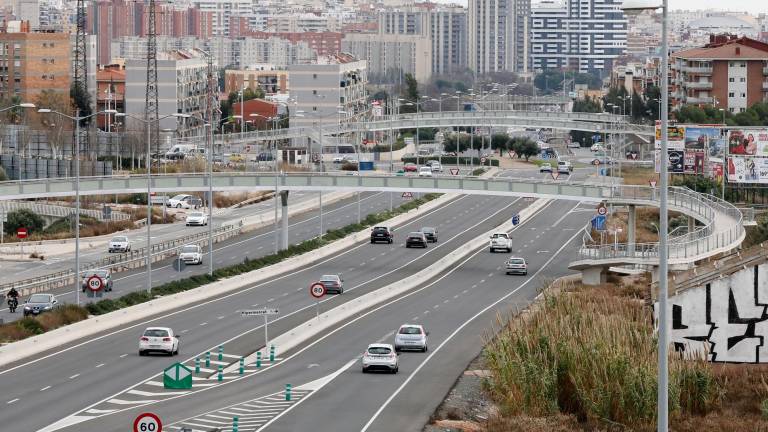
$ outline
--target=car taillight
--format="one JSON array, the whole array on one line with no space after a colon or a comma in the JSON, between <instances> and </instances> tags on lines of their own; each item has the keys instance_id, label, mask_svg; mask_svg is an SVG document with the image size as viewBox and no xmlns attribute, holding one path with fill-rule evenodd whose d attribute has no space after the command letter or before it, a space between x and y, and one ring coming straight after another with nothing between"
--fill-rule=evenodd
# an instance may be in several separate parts
<instances>
[{"instance_id":1,"label":"car taillight","mask_svg":"<svg viewBox=\"0 0 768 432\"><path fill-rule=\"evenodd\" d=\"M144 341L148 341L150 340L146 337L141 337L141 339L139 340Z\"/></svg>"},{"instance_id":2,"label":"car taillight","mask_svg":"<svg viewBox=\"0 0 768 432\"><path fill-rule=\"evenodd\" d=\"M169 342L172 340L170 339L172 338L167 337L163 338L163 341L165 342Z\"/></svg>"}]
</instances>

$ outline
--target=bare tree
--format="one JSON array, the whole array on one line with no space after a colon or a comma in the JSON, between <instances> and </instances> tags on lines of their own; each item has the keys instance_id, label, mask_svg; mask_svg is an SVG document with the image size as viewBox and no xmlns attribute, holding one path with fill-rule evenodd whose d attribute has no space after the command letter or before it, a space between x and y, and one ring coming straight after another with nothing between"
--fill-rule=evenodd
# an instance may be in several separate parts
<instances>
[{"instance_id":1,"label":"bare tree","mask_svg":"<svg viewBox=\"0 0 768 432\"><path fill-rule=\"evenodd\" d=\"M71 120L56 114L49 113L49 114L34 112L28 116L28 120L30 128L40 130L43 132L51 149L52 157L55 159L63 158L63 149L68 137L71 137L71 131L73 126ZM51 90L43 90L38 96L36 102L38 107L60 112L64 113L68 113L72 112L73 108L69 95Z\"/></svg>"}]
</instances>

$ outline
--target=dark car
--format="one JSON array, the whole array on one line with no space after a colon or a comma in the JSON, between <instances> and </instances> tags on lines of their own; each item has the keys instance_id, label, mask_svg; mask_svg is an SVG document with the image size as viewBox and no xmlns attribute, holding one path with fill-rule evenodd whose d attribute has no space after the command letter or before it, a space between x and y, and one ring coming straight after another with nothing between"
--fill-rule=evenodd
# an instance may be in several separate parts
<instances>
[{"instance_id":1,"label":"dark car","mask_svg":"<svg viewBox=\"0 0 768 432\"><path fill-rule=\"evenodd\" d=\"M430 227L424 227L420 230L425 236L428 242L431 242L436 243L438 240L438 233L436 228Z\"/></svg>"},{"instance_id":2,"label":"dark car","mask_svg":"<svg viewBox=\"0 0 768 432\"><path fill-rule=\"evenodd\" d=\"M371 233L370 242L374 243L382 241L390 244L393 243L393 233L391 229L387 227L380 226L378 227L374 227Z\"/></svg>"},{"instance_id":3,"label":"dark car","mask_svg":"<svg viewBox=\"0 0 768 432\"><path fill-rule=\"evenodd\" d=\"M57 301L53 294L44 294L34 294L29 297L29 299L24 302L23 309L23 314L25 317L31 315L36 315L53 310L57 303Z\"/></svg>"},{"instance_id":4,"label":"dark car","mask_svg":"<svg viewBox=\"0 0 768 432\"><path fill-rule=\"evenodd\" d=\"M331 275L324 275L320 278L319 283L323 285L328 293L335 292L333 293L342 294L343 292L343 277L339 274L335 274Z\"/></svg>"},{"instance_id":5,"label":"dark car","mask_svg":"<svg viewBox=\"0 0 768 432\"><path fill-rule=\"evenodd\" d=\"M406 242L406 248L414 247L418 247L427 248L427 240L425 234L421 232L413 232L407 235Z\"/></svg>"},{"instance_id":6,"label":"dark car","mask_svg":"<svg viewBox=\"0 0 768 432\"><path fill-rule=\"evenodd\" d=\"M271 161L274 159L272 154L270 153L260 153L257 158L258 161Z\"/></svg>"}]
</instances>

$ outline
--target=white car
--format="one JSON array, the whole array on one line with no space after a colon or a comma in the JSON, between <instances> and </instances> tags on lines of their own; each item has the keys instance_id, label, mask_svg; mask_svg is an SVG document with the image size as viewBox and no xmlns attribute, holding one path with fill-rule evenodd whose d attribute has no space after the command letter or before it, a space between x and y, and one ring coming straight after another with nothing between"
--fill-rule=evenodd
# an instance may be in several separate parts
<instances>
[{"instance_id":1,"label":"white car","mask_svg":"<svg viewBox=\"0 0 768 432\"><path fill-rule=\"evenodd\" d=\"M332 160L333 163L343 163L345 160L344 156L334 156Z\"/></svg>"},{"instance_id":2,"label":"white car","mask_svg":"<svg viewBox=\"0 0 768 432\"><path fill-rule=\"evenodd\" d=\"M208 226L208 220L207 215L201 212L192 212L186 216L186 221L185 219L186 226L190 226L194 225L199 226Z\"/></svg>"},{"instance_id":3,"label":"white car","mask_svg":"<svg viewBox=\"0 0 768 432\"><path fill-rule=\"evenodd\" d=\"M183 245L180 251L179 259L186 264L195 264L200 265L203 261L201 247L197 245Z\"/></svg>"},{"instance_id":4,"label":"white car","mask_svg":"<svg viewBox=\"0 0 768 432\"><path fill-rule=\"evenodd\" d=\"M539 169L540 173L547 172L552 173L553 169L551 164L549 163L544 163L540 165Z\"/></svg>"},{"instance_id":5,"label":"white car","mask_svg":"<svg viewBox=\"0 0 768 432\"><path fill-rule=\"evenodd\" d=\"M398 356L394 348L391 344L373 343L375 344L370 344L364 353L361 360L362 364L362 372L364 373L375 370L382 370L397 374L399 367Z\"/></svg>"},{"instance_id":6,"label":"white car","mask_svg":"<svg viewBox=\"0 0 768 432\"><path fill-rule=\"evenodd\" d=\"M590 148L592 152L595 152L604 151L604 147L600 144L599 143L592 145L591 148Z\"/></svg>"},{"instance_id":7,"label":"white car","mask_svg":"<svg viewBox=\"0 0 768 432\"><path fill-rule=\"evenodd\" d=\"M186 194L180 194L168 199L167 204L166 202L167 207L189 209L198 206L192 201L196 200L194 196Z\"/></svg>"},{"instance_id":8,"label":"white car","mask_svg":"<svg viewBox=\"0 0 768 432\"><path fill-rule=\"evenodd\" d=\"M108 250L110 253L117 252L129 252L131 249L131 244L128 238L124 236L116 236L111 239L108 245Z\"/></svg>"},{"instance_id":9,"label":"white car","mask_svg":"<svg viewBox=\"0 0 768 432\"><path fill-rule=\"evenodd\" d=\"M507 252L511 252L512 248L512 240L506 232L499 232L493 234L490 238L489 248L491 253L502 249Z\"/></svg>"},{"instance_id":10,"label":"white car","mask_svg":"<svg viewBox=\"0 0 768 432\"><path fill-rule=\"evenodd\" d=\"M179 336L174 334L172 328L162 327L147 327L139 340L139 355L144 356L151 352L158 352L165 353L172 356L179 354Z\"/></svg>"},{"instance_id":11,"label":"white car","mask_svg":"<svg viewBox=\"0 0 768 432\"><path fill-rule=\"evenodd\" d=\"M428 164L431 168L432 172L438 172L442 173L443 172L443 168L439 162L437 161L429 161Z\"/></svg>"},{"instance_id":12,"label":"white car","mask_svg":"<svg viewBox=\"0 0 768 432\"><path fill-rule=\"evenodd\" d=\"M557 168L557 172L560 174L570 174L573 170L573 165L568 161L558 161Z\"/></svg>"},{"instance_id":13,"label":"white car","mask_svg":"<svg viewBox=\"0 0 768 432\"><path fill-rule=\"evenodd\" d=\"M410 324L404 324L399 329L395 335L394 347L396 352L403 350L418 350L424 352L428 351L427 341L428 331L427 333L422 325Z\"/></svg>"},{"instance_id":14,"label":"white car","mask_svg":"<svg viewBox=\"0 0 768 432\"><path fill-rule=\"evenodd\" d=\"M423 166L419 168L418 175L420 177L432 177L432 168L428 166Z\"/></svg>"}]
</instances>

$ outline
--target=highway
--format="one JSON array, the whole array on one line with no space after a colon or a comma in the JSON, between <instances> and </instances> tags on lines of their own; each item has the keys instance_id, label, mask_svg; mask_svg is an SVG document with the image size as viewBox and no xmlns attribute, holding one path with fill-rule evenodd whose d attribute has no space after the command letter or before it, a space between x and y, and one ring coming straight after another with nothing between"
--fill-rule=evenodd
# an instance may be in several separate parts
<instances>
[{"instance_id":1,"label":"highway","mask_svg":"<svg viewBox=\"0 0 768 432\"><path fill-rule=\"evenodd\" d=\"M256 258L274 253L275 235L271 225L214 244L214 269L242 262L245 257ZM324 207L323 225L325 230L342 227L357 221L357 199L352 197ZM289 218L289 240L292 245L319 235L319 211L311 211ZM105 294L105 298L115 298L130 292L146 289L145 267L113 274L113 291ZM154 263L152 270L154 286L185 277L206 273L208 269L207 254L201 266L186 266L182 272L175 271L172 267L172 259ZM361 200L361 217L389 209L389 193L363 193ZM76 303L76 293L72 286L56 288L50 292L56 295L60 303ZM4 303L0 309L0 318L7 322L22 318L21 309L12 315ZM204 230L208 227L187 227L178 223L168 236L186 235L186 229ZM249 210L253 212L264 211L264 207L274 209L274 199ZM394 194L393 202L396 207L405 201L400 195ZM84 293L80 293L81 302L89 301ZM291 204L292 193L289 199L289 208ZM222 222L213 221L215 225Z\"/></svg>"},{"instance_id":2,"label":"highway","mask_svg":"<svg viewBox=\"0 0 768 432\"><path fill-rule=\"evenodd\" d=\"M286 331L314 317L314 304L308 293L308 285L321 274L339 272L344 274L345 294L326 298L321 307L330 307L399 280L424 268L439 259L444 252L460 247L470 239L505 221L527 205L527 201L493 197L476 197L464 196L397 229L398 242L393 245L370 245L366 242L323 262L285 274L234 293L140 322L52 352L40 355L37 359L8 367L0 372L0 384L7 399L0 402L9 408L0 413L0 424L12 431L33 431L85 409L81 414L88 416L115 408L102 408L100 404L114 405L103 401L133 399L128 406L135 406L136 399L143 401L141 394L151 394L142 385L173 361L165 357L138 357L136 350L139 336L144 327L151 325L169 325L181 334L182 354L178 359L187 361L223 343L226 356L247 355L263 343L263 334L255 322L239 315L239 309L267 305L279 307L282 315L269 326L273 336ZM401 243L406 232L430 225L440 228L440 242L425 249L403 249ZM104 424L123 416L122 412L73 426L70 430L106 430ZM356 218L356 212L347 212L343 216ZM113 430L125 430L127 424L121 424ZM34 416L15 415L33 412Z\"/></svg>"}]
</instances>

